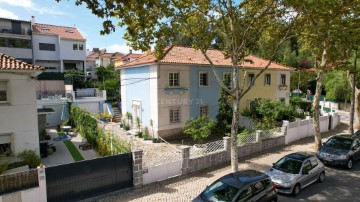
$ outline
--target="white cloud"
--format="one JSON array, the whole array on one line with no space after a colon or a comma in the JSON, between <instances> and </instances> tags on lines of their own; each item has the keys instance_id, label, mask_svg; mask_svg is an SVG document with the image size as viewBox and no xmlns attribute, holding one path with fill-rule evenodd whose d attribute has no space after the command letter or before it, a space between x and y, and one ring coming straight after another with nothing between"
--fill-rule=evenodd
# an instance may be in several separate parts
<instances>
[{"instance_id":1,"label":"white cloud","mask_svg":"<svg viewBox=\"0 0 360 202\"><path fill-rule=\"evenodd\" d=\"M130 47L125 44L115 44L111 45L104 48L108 51L106 52L116 52L125 53L123 54L129 53ZM137 51L133 50L132 53L144 53L141 50Z\"/></svg>"},{"instance_id":2,"label":"white cloud","mask_svg":"<svg viewBox=\"0 0 360 202\"><path fill-rule=\"evenodd\" d=\"M4 18L13 19L19 19L19 17L12 12L4 9L0 8L0 17Z\"/></svg>"},{"instance_id":3,"label":"white cloud","mask_svg":"<svg viewBox=\"0 0 360 202\"><path fill-rule=\"evenodd\" d=\"M21 7L27 10L38 12L40 14L45 14L62 15L66 15L66 13L58 10L57 8L42 7L37 5L31 0L0 0L0 3L4 3L10 5L10 6Z\"/></svg>"}]
</instances>

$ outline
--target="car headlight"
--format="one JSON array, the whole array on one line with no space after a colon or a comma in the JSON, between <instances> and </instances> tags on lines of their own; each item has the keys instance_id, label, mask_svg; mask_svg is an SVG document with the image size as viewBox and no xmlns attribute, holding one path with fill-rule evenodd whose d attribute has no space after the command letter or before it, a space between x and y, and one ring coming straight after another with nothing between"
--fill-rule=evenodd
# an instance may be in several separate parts
<instances>
[{"instance_id":1,"label":"car headlight","mask_svg":"<svg viewBox=\"0 0 360 202\"><path fill-rule=\"evenodd\" d=\"M291 186L291 182L285 182L280 184L285 187L290 187Z\"/></svg>"},{"instance_id":2,"label":"car headlight","mask_svg":"<svg viewBox=\"0 0 360 202\"><path fill-rule=\"evenodd\" d=\"M336 159L344 160L348 157L345 155L339 155L341 156L337 156Z\"/></svg>"}]
</instances>

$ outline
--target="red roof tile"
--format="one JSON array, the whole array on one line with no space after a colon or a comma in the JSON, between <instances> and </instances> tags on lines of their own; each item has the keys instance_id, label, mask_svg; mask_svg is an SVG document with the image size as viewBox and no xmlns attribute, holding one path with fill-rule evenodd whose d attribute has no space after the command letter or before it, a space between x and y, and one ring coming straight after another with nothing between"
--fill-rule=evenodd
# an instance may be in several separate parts
<instances>
[{"instance_id":1,"label":"red roof tile","mask_svg":"<svg viewBox=\"0 0 360 202\"><path fill-rule=\"evenodd\" d=\"M29 64L27 63L7 55L0 53L0 71L3 70L11 71L13 70L17 71L21 70L30 71L36 71L43 70L43 67L37 65Z\"/></svg>"},{"instance_id":2,"label":"red roof tile","mask_svg":"<svg viewBox=\"0 0 360 202\"><path fill-rule=\"evenodd\" d=\"M59 26L53 25L43 24L35 23L37 24L33 25L33 30L35 33L48 34L52 35L56 35L63 39L69 39L85 41L86 40L83 35L79 32L77 28L73 27Z\"/></svg>"},{"instance_id":3,"label":"red roof tile","mask_svg":"<svg viewBox=\"0 0 360 202\"><path fill-rule=\"evenodd\" d=\"M152 63L171 63L178 64L209 65L209 63L199 50L189 47L171 46L167 46L164 52L164 56L161 60L157 60L154 53L148 54L141 57L134 61L130 62L122 67L129 67L137 65ZM207 53L209 57L212 61L215 66L231 66L231 59L225 57L221 51L213 49L208 49ZM244 65L245 67L254 68L262 68L268 64L268 60L252 55L249 55L245 58L253 62L245 62ZM268 68L271 69L289 70L293 70L293 68L273 62L272 62Z\"/></svg>"}]
</instances>

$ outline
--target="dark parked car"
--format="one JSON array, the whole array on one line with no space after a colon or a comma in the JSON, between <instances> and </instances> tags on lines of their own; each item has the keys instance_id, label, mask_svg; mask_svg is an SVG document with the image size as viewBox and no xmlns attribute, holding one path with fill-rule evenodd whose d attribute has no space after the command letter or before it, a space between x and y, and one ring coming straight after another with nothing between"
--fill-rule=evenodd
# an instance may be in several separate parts
<instances>
[{"instance_id":1,"label":"dark parked car","mask_svg":"<svg viewBox=\"0 0 360 202\"><path fill-rule=\"evenodd\" d=\"M319 182L323 182L325 178L325 168L324 164L313 155L304 153L292 153L281 158L278 162L274 163L273 167L269 169L265 172L272 180L275 185L277 192L282 193L288 194L299 195L300 190L313 183L317 181Z\"/></svg>"},{"instance_id":2,"label":"dark parked car","mask_svg":"<svg viewBox=\"0 0 360 202\"><path fill-rule=\"evenodd\" d=\"M326 141L317 153L317 157L325 164L332 165L346 166L350 170L353 166L353 162L360 158L360 145L359 138L353 135L345 134L334 136L327 141Z\"/></svg>"},{"instance_id":3,"label":"dark parked car","mask_svg":"<svg viewBox=\"0 0 360 202\"><path fill-rule=\"evenodd\" d=\"M261 172L253 170L245 170L226 175L222 177L206 188L198 197L193 200L193 202L215 202L219 201L224 202L244 202L249 201L253 202L257 201L262 202L277 202L277 194L270 178L265 174Z\"/></svg>"}]
</instances>

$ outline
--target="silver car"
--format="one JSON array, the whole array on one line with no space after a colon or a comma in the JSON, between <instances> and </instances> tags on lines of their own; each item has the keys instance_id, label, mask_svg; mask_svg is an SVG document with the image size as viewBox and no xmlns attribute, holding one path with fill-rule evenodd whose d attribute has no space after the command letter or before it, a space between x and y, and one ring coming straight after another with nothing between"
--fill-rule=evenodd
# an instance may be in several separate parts
<instances>
[{"instance_id":1,"label":"silver car","mask_svg":"<svg viewBox=\"0 0 360 202\"><path fill-rule=\"evenodd\" d=\"M292 153L282 158L277 162L273 164L273 167L264 172L272 179L272 180L275 185L277 192L282 193L288 194L299 195L300 190L313 183L317 181L319 182L323 182L325 178L325 167L323 163L313 155L309 154L301 153Z\"/></svg>"}]
</instances>

